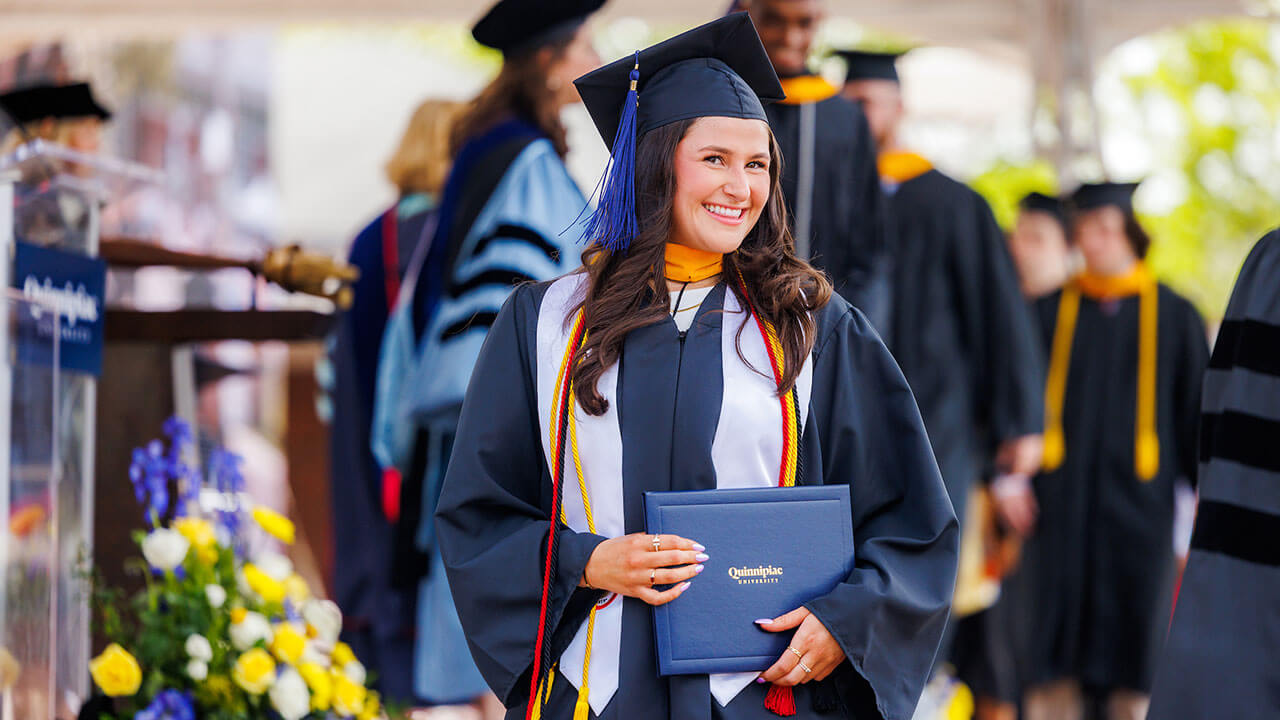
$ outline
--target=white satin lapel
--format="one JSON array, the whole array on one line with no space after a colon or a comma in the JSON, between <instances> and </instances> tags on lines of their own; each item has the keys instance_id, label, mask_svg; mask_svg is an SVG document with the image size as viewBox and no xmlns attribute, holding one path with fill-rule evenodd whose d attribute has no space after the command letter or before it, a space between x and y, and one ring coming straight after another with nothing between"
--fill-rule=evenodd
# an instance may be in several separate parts
<instances>
[{"instance_id":1,"label":"white satin lapel","mask_svg":"<svg viewBox=\"0 0 1280 720\"><path fill-rule=\"evenodd\" d=\"M601 376L596 387L609 403L609 410L602 416L590 416L574 403L579 453L596 534L607 537L624 535L621 435L616 407L618 368L616 363ZM574 274L556 281L546 290L538 316L537 341L537 380L539 417L544 455L550 469L554 461L550 440L551 409L558 372L570 338L565 320L572 311L584 274ZM590 667L588 700L594 712L599 716L616 692L619 681L622 600L611 595L602 600L597 610ZM589 528L571 450L566 448L563 500L566 524L576 532L588 532ZM585 622L560 658L560 671L576 689L582 685L587 629Z\"/></svg>"}]
</instances>

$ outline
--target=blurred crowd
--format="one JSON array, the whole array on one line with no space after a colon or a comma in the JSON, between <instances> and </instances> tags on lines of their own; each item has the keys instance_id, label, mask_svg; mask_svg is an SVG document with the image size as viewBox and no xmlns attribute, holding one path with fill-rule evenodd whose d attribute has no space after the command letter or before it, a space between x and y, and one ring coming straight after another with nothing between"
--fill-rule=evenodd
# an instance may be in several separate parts
<instances>
[{"instance_id":1,"label":"blurred crowd","mask_svg":"<svg viewBox=\"0 0 1280 720\"><path fill-rule=\"evenodd\" d=\"M1186 552L1201 450L1199 431L1202 380L1210 364L1209 334L1196 308L1155 276L1143 260L1160 238L1149 235L1133 210L1135 184L1094 177L1061 196L1033 193L1022 199L1012 232L1003 232L984 198L902 143L898 130L905 114L896 54L843 47L847 76L840 86L811 71L813 42L827 11L823 0L739 0L729 9L750 14L788 97L766 109L784 156L783 185L798 252L830 277L837 291L869 316L911 384L964 536L951 624L917 716L1003 720L1133 719L1146 717ZM399 197L353 238L347 260L361 271L352 306L341 314L328 351L334 368L331 464L336 599L348 620L345 638L374 674L384 696L428 716L500 717L503 711L471 662L436 545L432 518L475 351L513 285L548 280L577 267L581 248L560 231L573 225L587 199L563 168L568 146L561 111L581 100L572 80L602 64L591 42L591 22L533 36L521 24L479 24L474 39L503 53L502 69L478 95L465 102L427 99L414 112L384 171ZM110 116L83 88L81 102L41 101L13 93L0 100L18 126L0 143L0 154L36 137L95 153L100 124ZM495 206L521 223L491 221Z\"/></svg>"}]
</instances>

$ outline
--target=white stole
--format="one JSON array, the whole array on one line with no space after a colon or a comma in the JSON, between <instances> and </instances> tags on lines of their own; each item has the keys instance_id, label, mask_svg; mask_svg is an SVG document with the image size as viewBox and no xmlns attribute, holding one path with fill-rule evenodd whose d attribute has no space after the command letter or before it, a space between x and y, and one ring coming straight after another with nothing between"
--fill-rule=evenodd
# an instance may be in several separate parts
<instances>
[{"instance_id":1,"label":"white stole","mask_svg":"<svg viewBox=\"0 0 1280 720\"><path fill-rule=\"evenodd\" d=\"M719 488L769 487L776 486L782 449L780 406L763 337L732 289L726 289L722 317L722 355L724 386L733 392L722 392L721 414L710 451ZM596 387L609 404L607 413L599 417L588 415L575 403L579 455L591 505L596 534L609 538L625 535L622 472L622 443L617 410L618 364L613 365L601 376ZM548 468L555 462L550 440L551 409L558 372L570 338L567 321L587 276L577 272L556 281L546 290L539 312L537 330L537 390L541 440ZM602 713L618 688L622 629L622 600L610 594L597 607L589 680L589 703L596 716ZM566 453L562 504L568 526L576 532L589 531L572 457ZM587 629L585 622L560 658L560 671L576 689L581 686ZM759 674L753 672L710 676L711 692L724 707ZM802 436L812 389L812 360L807 357L796 384ZM748 323L740 337L741 351L752 367L745 365L738 356L738 329L746 319Z\"/></svg>"}]
</instances>

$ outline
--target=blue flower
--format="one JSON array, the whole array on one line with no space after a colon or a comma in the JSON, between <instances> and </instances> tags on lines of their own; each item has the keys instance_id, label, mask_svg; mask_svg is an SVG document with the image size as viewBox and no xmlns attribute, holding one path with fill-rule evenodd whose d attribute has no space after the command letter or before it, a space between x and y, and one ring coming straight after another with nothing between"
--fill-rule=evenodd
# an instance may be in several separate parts
<instances>
[{"instance_id":1,"label":"blue flower","mask_svg":"<svg viewBox=\"0 0 1280 720\"><path fill-rule=\"evenodd\" d=\"M182 692L172 689L166 689L157 694L149 706L136 713L133 720L195 720L195 716L191 692Z\"/></svg>"}]
</instances>

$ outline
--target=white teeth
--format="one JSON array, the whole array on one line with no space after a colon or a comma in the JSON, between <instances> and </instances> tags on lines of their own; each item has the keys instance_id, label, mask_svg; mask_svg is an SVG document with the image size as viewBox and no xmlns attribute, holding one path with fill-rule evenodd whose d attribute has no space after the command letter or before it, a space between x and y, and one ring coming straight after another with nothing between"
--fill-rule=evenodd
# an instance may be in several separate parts
<instances>
[{"instance_id":1,"label":"white teeth","mask_svg":"<svg viewBox=\"0 0 1280 720\"><path fill-rule=\"evenodd\" d=\"M723 206L708 204L704 204L704 207L714 214L730 218L736 219L741 217L744 211L742 208L730 208Z\"/></svg>"}]
</instances>

